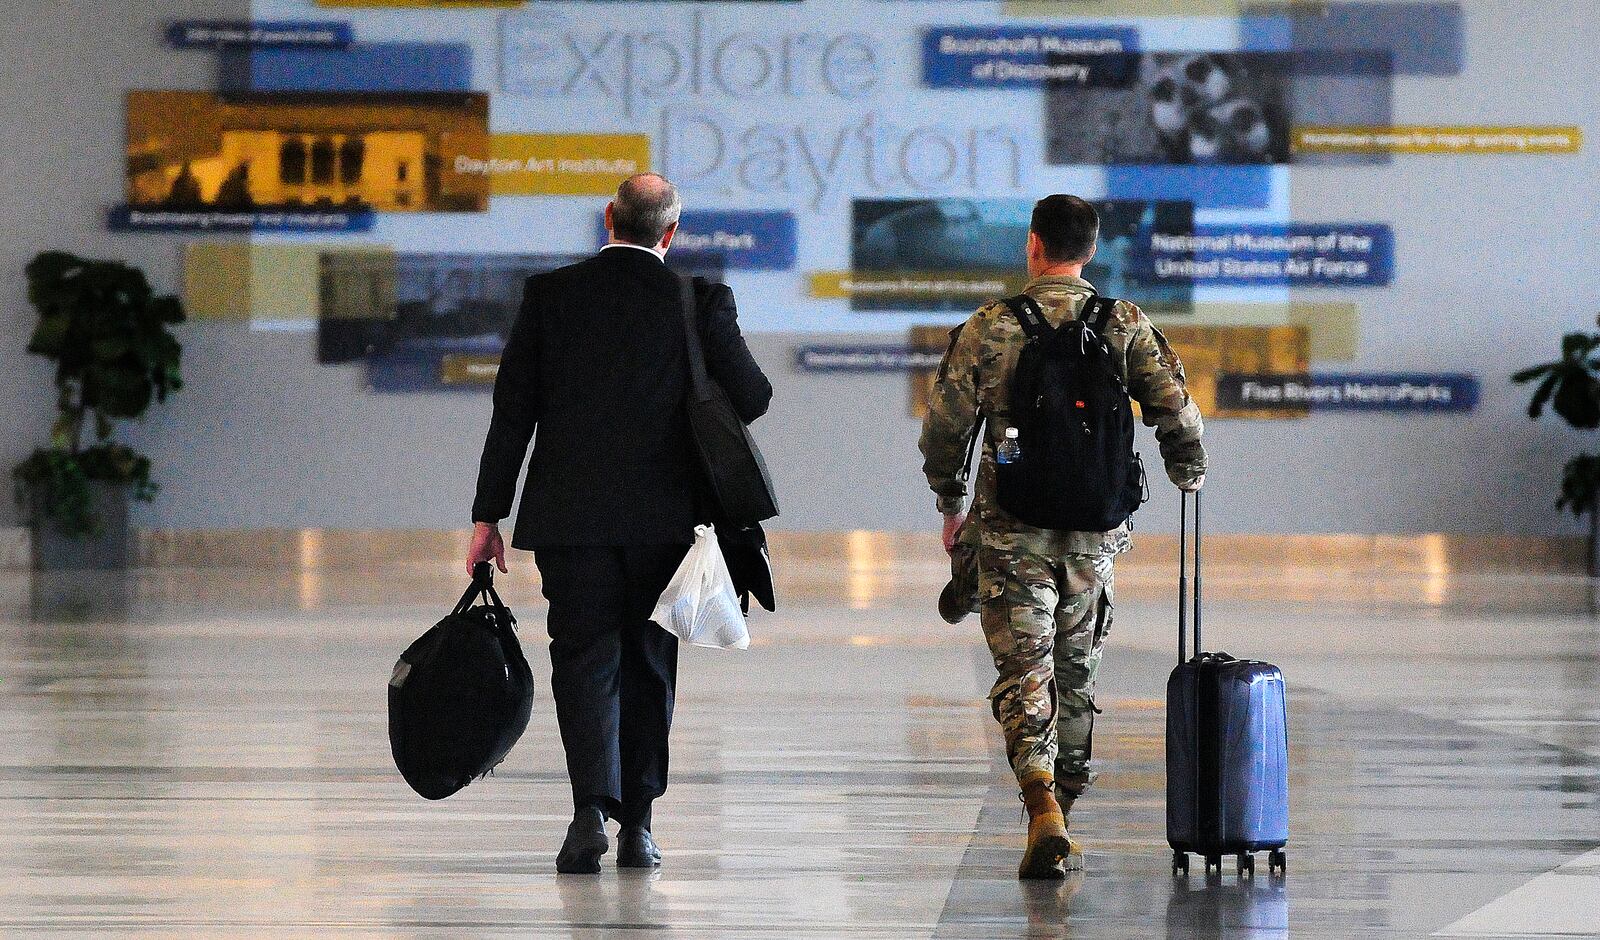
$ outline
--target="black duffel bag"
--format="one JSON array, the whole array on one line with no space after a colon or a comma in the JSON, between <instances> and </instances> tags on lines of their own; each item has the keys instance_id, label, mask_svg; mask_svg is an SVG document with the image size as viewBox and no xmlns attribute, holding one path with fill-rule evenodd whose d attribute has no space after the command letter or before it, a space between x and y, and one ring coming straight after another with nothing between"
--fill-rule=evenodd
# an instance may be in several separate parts
<instances>
[{"instance_id":1,"label":"black duffel bag","mask_svg":"<svg viewBox=\"0 0 1600 940\"><path fill-rule=\"evenodd\" d=\"M777 516L779 511L769 473L759 449L723 388L708 375L700 335L698 310L692 278L680 274L680 304L685 327L690 376L687 404L688 418L695 446L718 506L728 520L741 527L755 524Z\"/></svg>"},{"instance_id":2,"label":"black duffel bag","mask_svg":"<svg viewBox=\"0 0 1600 940\"><path fill-rule=\"evenodd\" d=\"M493 588L491 565L484 561L475 567L473 581L452 612L409 646L397 662L388 688L389 728L393 758L403 777L417 793L431 801L446 798L490 771L503 760L527 727L532 709L533 678L514 631L515 619Z\"/></svg>"}]
</instances>

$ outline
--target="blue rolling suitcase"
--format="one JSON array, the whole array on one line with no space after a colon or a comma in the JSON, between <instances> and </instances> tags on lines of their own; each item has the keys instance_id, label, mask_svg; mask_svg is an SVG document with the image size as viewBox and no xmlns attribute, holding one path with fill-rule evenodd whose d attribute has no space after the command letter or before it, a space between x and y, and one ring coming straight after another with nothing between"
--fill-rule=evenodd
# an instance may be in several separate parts
<instances>
[{"instance_id":1,"label":"blue rolling suitcase","mask_svg":"<svg viewBox=\"0 0 1600 940\"><path fill-rule=\"evenodd\" d=\"M1201 529L1199 493L1194 494L1193 659L1187 657L1187 612L1190 595L1187 571L1188 493L1182 499L1180 547L1179 661L1167 685L1167 828L1175 875L1188 873L1189 853L1204 857L1207 874L1220 873L1223 855L1236 855L1240 877L1254 874L1254 853L1269 852L1269 874L1286 872L1288 828L1288 776L1285 685L1281 671L1271 664L1203 651L1201 628Z\"/></svg>"}]
</instances>

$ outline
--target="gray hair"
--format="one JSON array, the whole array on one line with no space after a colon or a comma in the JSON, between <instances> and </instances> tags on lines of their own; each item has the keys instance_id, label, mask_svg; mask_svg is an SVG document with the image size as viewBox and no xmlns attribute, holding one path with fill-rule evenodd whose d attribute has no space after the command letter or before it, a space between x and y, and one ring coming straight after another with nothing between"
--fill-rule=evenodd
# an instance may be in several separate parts
<instances>
[{"instance_id":1,"label":"gray hair","mask_svg":"<svg viewBox=\"0 0 1600 940\"><path fill-rule=\"evenodd\" d=\"M620 185L612 204L613 235L619 240L648 247L658 244L668 228L680 219L681 202L676 186L659 174L646 172L629 177Z\"/></svg>"}]
</instances>

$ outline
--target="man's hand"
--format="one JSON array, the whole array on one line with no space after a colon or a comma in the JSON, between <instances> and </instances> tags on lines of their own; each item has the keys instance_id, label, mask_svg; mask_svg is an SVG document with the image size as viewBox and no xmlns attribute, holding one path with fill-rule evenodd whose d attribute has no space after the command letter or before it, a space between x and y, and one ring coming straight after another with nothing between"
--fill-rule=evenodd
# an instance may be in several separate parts
<instances>
[{"instance_id":1,"label":"man's hand","mask_svg":"<svg viewBox=\"0 0 1600 940\"><path fill-rule=\"evenodd\" d=\"M1186 484L1179 484L1180 489L1189 493L1194 493L1200 491L1204 484L1205 476L1206 475L1202 474Z\"/></svg>"},{"instance_id":2,"label":"man's hand","mask_svg":"<svg viewBox=\"0 0 1600 940\"><path fill-rule=\"evenodd\" d=\"M953 553L959 531L966 520L967 516L965 512L945 515L942 536L943 545L947 554Z\"/></svg>"},{"instance_id":3,"label":"man's hand","mask_svg":"<svg viewBox=\"0 0 1600 940\"><path fill-rule=\"evenodd\" d=\"M505 551L503 539L496 524L483 522L476 522L474 527L466 564L469 578L478 562L494 561L502 574L508 572L505 560Z\"/></svg>"}]
</instances>

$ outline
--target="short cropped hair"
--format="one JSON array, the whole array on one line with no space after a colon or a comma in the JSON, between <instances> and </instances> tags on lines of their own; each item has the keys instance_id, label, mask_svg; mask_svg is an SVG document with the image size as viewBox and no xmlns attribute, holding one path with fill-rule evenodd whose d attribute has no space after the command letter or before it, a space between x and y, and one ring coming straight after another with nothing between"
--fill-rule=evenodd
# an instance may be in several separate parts
<instances>
[{"instance_id":1,"label":"short cropped hair","mask_svg":"<svg viewBox=\"0 0 1600 940\"><path fill-rule=\"evenodd\" d=\"M1076 196L1064 194L1054 194L1039 200L1034 207L1031 222L1031 230L1040 239L1047 259L1054 262L1066 262L1086 260L1092 256L1097 243L1100 223L1098 213L1090 203Z\"/></svg>"},{"instance_id":2,"label":"short cropped hair","mask_svg":"<svg viewBox=\"0 0 1600 940\"><path fill-rule=\"evenodd\" d=\"M614 236L619 240L638 245L651 246L658 244L668 228L680 219L681 201L676 187L663 176L653 173L641 173L630 177L619 186L613 202L612 219Z\"/></svg>"}]
</instances>

